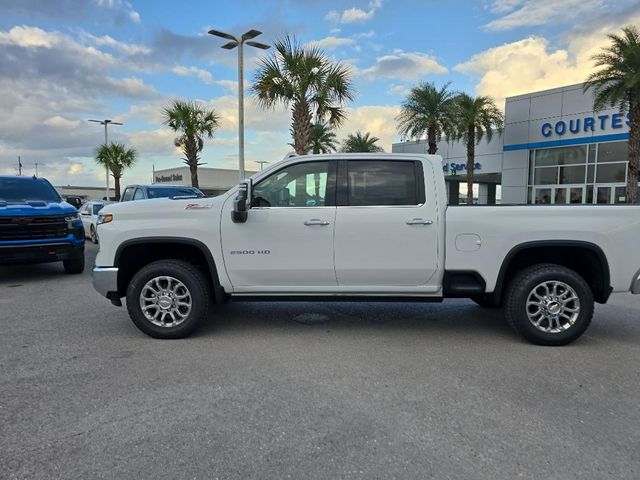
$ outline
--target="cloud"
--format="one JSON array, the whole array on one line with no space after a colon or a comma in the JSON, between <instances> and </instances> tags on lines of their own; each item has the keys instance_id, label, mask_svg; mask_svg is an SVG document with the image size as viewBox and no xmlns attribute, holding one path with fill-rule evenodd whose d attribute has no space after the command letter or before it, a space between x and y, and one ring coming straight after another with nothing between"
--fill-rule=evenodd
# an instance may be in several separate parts
<instances>
[{"instance_id":1,"label":"cloud","mask_svg":"<svg viewBox=\"0 0 640 480\"><path fill-rule=\"evenodd\" d=\"M400 84L394 84L396 85L392 85L387 89L387 93L394 95L396 95L407 96L410 92L410 88L404 85Z\"/></svg>"},{"instance_id":2,"label":"cloud","mask_svg":"<svg viewBox=\"0 0 640 480\"><path fill-rule=\"evenodd\" d=\"M353 7L342 11L332 10L326 14L325 19L332 22L345 24L350 23L363 23L373 19L377 10L379 10L382 6L382 0L371 0L368 5L368 10L364 10L359 8Z\"/></svg>"},{"instance_id":3,"label":"cloud","mask_svg":"<svg viewBox=\"0 0 640 480\"><path fill-rule=\"evenodd\" d=\"M405 52L401 50L396 50L393 54L385 55L377 58L375 64L368 68L361 70L360 73L363 77L370 79L399 79L407 81L414 81L430 74L443 74L448 72L447 68L439 64L433 56L419 52Z\"/></svg>"},{"instance_id":4,"label":"cloud","mask_svg":"<svg viewBox=\"0 0 640 480\"><path fill-rule=\"evenodd\" d=\"M614 16L601 20L600 25L592 24L575 29L565 35L564 48L553 48L546 38L538 36L532 36L483 51L471 57L468 61L455 66L455 71L478 77L479 81L476 87L476 94L493 96L500 106L505 97L578 83L582 83L594 68L591 57L610 43L607 34L620 31L620 19ZM640 7L637 7L635 13L629 12L626 16L626 22L633 24L640 22Z\"/></svg>"},{"instance_id":5,"label":"cloud","mask_svg":"<svg viewBox=\"0 0 640 480\"><path fill-rule=\"evenodd\" d=\"M490 6L490 11L502 15L484 26L488 30L509 30L521 27L528 27L553 23L561 23L580 19L581 22L617 11L629 6L637 5L637 1L632 0L574 0L494 0Z\"/></svg>"},{"instance_id":6,"label":"cloud","mask_svg":"<svg viewBox=\"0 0 640 480\"><path fill-rule=\"evenodd\" d=\"M123 24L131 22L140 23L140 15L129 2L117 0L32 0L2 0L2 13L5 18L12 16L41 20L51 23L60 23L66 25L75 20L96 19L103 23L105 22L119 24Z\"/></svg>"},{"instance_id":7,"label":"cloud","mask_svg":"<svg viewBox=\"0 0 640 480\"><path fill-rule=\"evenodd\" d=\"M73 176L80 174L83 170L83 164L79 163L71 163L70 167L69 168L68 173Z\"/></svg>"},{"instance_id":8,"label":"cloud","mask_svg":"<svg viewBox=\"0 0 640 480\"><path fill-rule=\"evenodd\" d=\"M119 41L108 35L96 36L84 31L80 31L81 38L99 47L109 47L128 55L147 54L152 50L147 46L138 44L132 44L120 41Z\"/></svg>"},{"instance_id":9,"label":"cloud","mask_svg":"<svg viewBox=\"0 0 640 480\"><path fill-rule=\"evenodd\" d=\"M347 119L337 133L340 140L342 140L349 134L355 133L356 131L369 132L380 139L379 145L383 147L385 151L390 152L392 143L398 138L395 118L401 109L397 106L366 105L354 108L347 108Z\"/></svg>"},{"instance_id":10,"label":"cloud","mask_svg":"<svg viewBox=\"0 0 640 480\"><path fill-rule=\"evenodd\" d=\"M339 47L355 45L355 40L351 38L341 37L329 36L319 40L308 42L312 45L316 46L320 48L329 50L333 50Z\"/></svg>"},{"instance_id":11,"label":"cloud","mask_svg":"<svg viewBox=\"0 0 640 480\"><path fill-rule=\"evenodd\" d=\"M213 77L211 73L203 69L194 66L188 67L181 66L177 66L172 69L175 74L182 76L196 76L205 83L209 84L213 83Z\"/></svg>"},{"instance_id":12,"label":"cloud","mask_svg":"<svg viewBox=\"0 0 640 480\"><path fill-rule=\"evenodd\" d=\"M70 120L62 117L58 115L46 119L43 123L45 125L50 126L62 129L74 128L80 125L80 120Z\"/></svg>"}]
</instances>

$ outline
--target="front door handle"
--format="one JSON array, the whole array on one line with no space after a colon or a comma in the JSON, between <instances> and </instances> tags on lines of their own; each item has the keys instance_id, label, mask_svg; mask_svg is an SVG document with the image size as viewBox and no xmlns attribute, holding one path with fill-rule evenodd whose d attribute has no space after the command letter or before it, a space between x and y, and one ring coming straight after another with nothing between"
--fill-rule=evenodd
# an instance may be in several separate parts
<instances>
[{"instance_id":1,"label":"front door handle","mask_svg":"<svg viewBox=\"0 0 640 480\"><path fill-rule=\"evenodd\" d=\"M325 226L330 224L330 222L329 221L325 221L318 219L311 219L304 222L304 225L309 226Z\"/></svg>"},{"instance_id":2,"label":"front door handle","mask_svg":"<svg viewBox=\"0 0 640 480\"><path fill-rule=\"evenodd\" d=\"M406 222L407 225L430 225L434 222L431 220L426 220L419 218L413 218L413 219Z\"/></svg>"}]
</instances>

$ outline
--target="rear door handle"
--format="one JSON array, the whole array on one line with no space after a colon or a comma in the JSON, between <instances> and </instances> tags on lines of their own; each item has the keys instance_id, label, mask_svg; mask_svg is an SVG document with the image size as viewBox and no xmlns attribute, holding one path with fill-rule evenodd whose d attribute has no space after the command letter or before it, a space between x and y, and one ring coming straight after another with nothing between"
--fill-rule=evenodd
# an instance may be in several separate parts
<instances>
[{"instance_id":1,"label":"rear door handle","mask_svg":"<svg viewBox=\"0 0 640 480\"><path fill-rule=\"evenodd\" d=\"M311 219L304 222L304 225L309 226L325 226L330 224L330 222L329 221L325 221L318 219Z\"/></svg>"},{"instance_id":2,"label":"rear door handle","mask_svg":"<svg viewBox=\"0 0 640 480\"><path fill-rule=\"evenodd\" d=\"M407 225L430 225L434 222L431 220L426 220L419 218L413 218L413 219L406 222Z\"/></svg>"}]
</instances>

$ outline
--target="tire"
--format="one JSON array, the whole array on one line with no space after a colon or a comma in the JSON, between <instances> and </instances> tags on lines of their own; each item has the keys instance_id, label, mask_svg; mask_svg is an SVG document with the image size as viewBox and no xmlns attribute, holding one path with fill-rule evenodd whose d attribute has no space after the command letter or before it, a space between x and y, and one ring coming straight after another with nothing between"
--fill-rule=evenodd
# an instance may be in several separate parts
<instances>
[{"instance_id":1,"label":"tire","mask_svg":"<svg viewBox=\"0 0 640 480\"><path fill-rule=\"evenodd\" d=\"M569 344L578 338L585 332L592 320L594 309L593 293L584 279L574 271L566 267L554 264L540 264L528 268L520 272L513 278L508 287L505 300L505 315L511 327L533 344L551 346L559 346Z\"/></svg>"},{"instance_id":2,"label":"tire","mask_svg":"<svg viewBox=\"0 0 640 480\"><path fill-rule=\"evenodd\" d=\"M97 232L96 231L94 226L92 225L90 228L90 238L92 242L92 243L97 244L98 242Z\"/></svg>"},{"instance_id":3,"label":"tire","mask_svg":"<svg viewBox=\"0 0 640 480\"><path fill-rule=\"evenodd\" d=\"M126 298L128 312L134 324L144 333L154 338L165 339L175 339L188 337L208 315L211 294L209 284L203 273L190 263L178 260L160 260L147 265L135 274L127 287ZM143 305L147 307L147 315L143 310Z\"/></svg>"},{"instance_id":4,"label":"tire","mask_svg":"<svg viewBox=\"0 0 640 480\"><path fill-rule=\"evenodd\" d=\"M84 272L85 262L84 249L81 249L72 253L71 253L68 259L63 261L64 270L68 274L80 274Z\"/></svg>"},{"instance_id":5,"label":"tire","mask_svg":"<svg viewBox=\"0 0 640 480\"><path fill-rule=\"evenodd\" d=\"M501 307L500 302L491 294L479 294L469 298L478 305L484 308L492 309L496 309Z\"/></svg>"}]
</instances>

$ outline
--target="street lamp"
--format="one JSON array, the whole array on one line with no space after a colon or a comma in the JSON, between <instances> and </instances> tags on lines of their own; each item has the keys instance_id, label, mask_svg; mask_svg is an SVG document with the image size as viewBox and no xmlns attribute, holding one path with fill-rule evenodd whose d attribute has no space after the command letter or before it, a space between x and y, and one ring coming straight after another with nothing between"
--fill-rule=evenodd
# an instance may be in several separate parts
<instances>
[{"instance_id":1,"label":"street lamp","mask_svg":"<svg viewBox=\"0 0 640 480\"><path fill-rule=\"evenodd\" d=\"M103 125L104 125L105 145L109 144L108 143L108 124L117 125L123 125L123 123L113 121L109 119L101 120L94 120L90 119L89 122L97 123ZM106 164L106 191L105 200L109 202L109 169Z\"/></svg>"},{"instance_id":2,"label":"street lamp","mask_svg":"<svg viewBox=\"0 0 640 480\"><path fill-rule=\"evenodd\" d=\"M271 163L270 162L263 160L259 160L254 162L260 165L260 171L264 170L263 169L263 165L269 163Z\"/></svg>"},{"instance_id":3,"label":"street lamp","mask_svg":"<svg viewBox=\"0 0 640 480\"><path fill-rule=\"evenodd\" d=\"M207 32L212 35L220 37L230 41L222 46L223 49L231 50L238 47L238 106L239 128L239 167L240 181L245 177L244 160L244 98L243 75L243 46L245 43L250 46L264 50L268 50L271 46L250 40L258 36L263 32L253 29L244 33L239 39L233 35L217 30L212 29Z\"/></svg>"}]
</instances>

